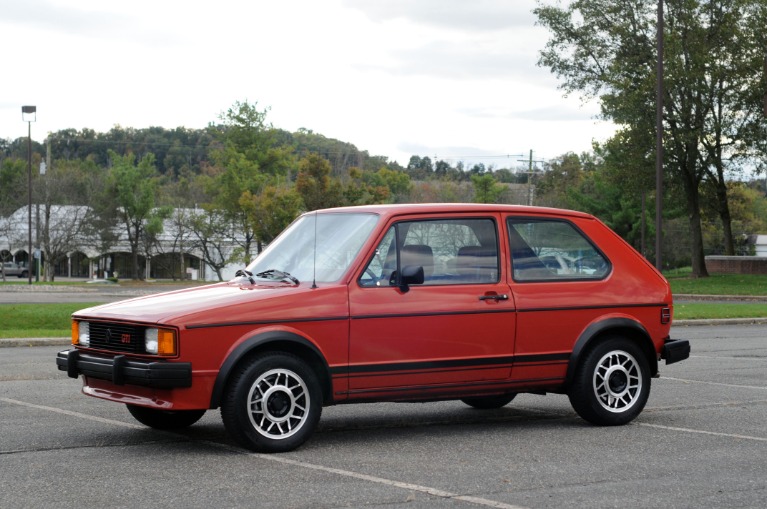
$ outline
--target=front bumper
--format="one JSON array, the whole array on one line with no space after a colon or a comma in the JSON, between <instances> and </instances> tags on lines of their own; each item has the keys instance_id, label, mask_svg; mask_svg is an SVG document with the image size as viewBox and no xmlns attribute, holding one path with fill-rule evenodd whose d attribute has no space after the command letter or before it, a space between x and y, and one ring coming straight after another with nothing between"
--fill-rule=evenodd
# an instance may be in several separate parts
<instances>
[{"instance_id":1,"label":"front bumper","mask_svg":"<svg viewBox=\"0 0 767 509\"><path fill-rule=\"evenodd\" d=\"M666 339L661 351L661 359L665 359L667 365L687 359L690 355L690 345L688 340L680 340Z\"/></svg>"},{"instance_id":2,"label":"front bumper","mask_svg":"<svg viewBox=\"0 0 767 509\"><path fill-rule=\"evenodd\" d=\"M72 349L59 352L56 358L56 363L59 370L66 371L69 377L76 378L80 375L109 381L116 385L136 385L160 389L185 388L192 386L192 367L190 362L144 361L146 360L129 359L124 355L116 355L112 357L95 355Z\"/></svg>"}]
</instances>

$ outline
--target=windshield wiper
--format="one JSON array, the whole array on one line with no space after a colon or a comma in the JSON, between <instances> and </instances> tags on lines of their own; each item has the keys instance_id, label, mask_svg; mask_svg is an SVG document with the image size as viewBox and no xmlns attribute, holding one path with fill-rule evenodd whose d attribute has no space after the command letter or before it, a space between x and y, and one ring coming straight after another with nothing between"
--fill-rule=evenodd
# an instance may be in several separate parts
<instances>
[{"instance_id":1,"label":"windshield wiper","mask_svg":"<svg viewBox=\"0 0 767 509\"><path fill-rule=\"evenodd\" d=\"M244 269L240 269L235 272L235 277L247 277L251 284L255 284L256 283L252 276L254 275L249 271Z\"/></svg>"},{"instance_id":2,"label":"windshield wiper","mask_svg":"<svg viewBox=\"0 0 767 509\"><path fill-rule=\"evenodd\" d=\"M283 281L289 281L296 285L299 285L299 280L288 273L275 269L270 269L254 274L258 277L268 279L275 279Z\"/></svg>"}]
</instances>

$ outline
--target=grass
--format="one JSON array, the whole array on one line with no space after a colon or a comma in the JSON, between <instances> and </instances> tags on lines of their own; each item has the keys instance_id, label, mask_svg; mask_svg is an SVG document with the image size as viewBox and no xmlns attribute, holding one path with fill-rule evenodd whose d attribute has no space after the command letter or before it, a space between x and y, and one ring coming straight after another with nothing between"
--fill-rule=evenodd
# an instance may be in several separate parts
<instances>
[{"instance_id":1,"label":"grass","mask_svg":"<svg viewBox=\"0 0 767 509\"><path fill-rule=\"evenodd\" d=\"M0 306L0 338L65 337L70 336L70 315L75 311L98 304L86 302L82 303L38 304L6 304ZM688 271L681 270L667 273L674 294L713 295L751 295L758 296L767 295L767 275L713 275L708 278L691 278ZM719 302L695 302L675 305L674 319L767 318L767 301L762 303L744 302L723 303Z\"/></svg>"},{"instance_id":2,"label":"grass","mask_svg":"<svg viewBox=\"0 0 767 509\"><path fill-rule=\"evenodd\" d=\"M763 318L767 317L767 302L763 303L725 303L703 302L674 304L674 320L709 319L748 318Z\"/></svg>"},{"instance_id":3,"label":"grass","mask_svg":"<svg viewBox=\"0 0 767 509\"><path fill-rule=\"evenodd\" d=\"M714 274L707 278L693 278L684 273L670 273L665 274L671 285L673 294L714 295L767 296L767 275Z\"/></svg>"},{"instance_id":4,"label":"grass","mask_svg":"<svg viewBox=\"0 0 767 509\"><path fill-rule=\"evenodd\" d=\"M32 286L40 285L51 286L49 285L62 286L78 286L84 284L79 281L61 281L47 282L41 281L37 282L33 279ZM0 278L0 286L7 285L9 286L14 285L28 285L28 279L25 278L21 279L14 277L6 277L6 281L2 281L2 278Z\"/></svg>"},{"instance_id":5,"label":"grass","mask_svg":"<svg viewBox=\"0 0 767 509\"><path fill-rule=\"evenodd\" d=\"M0 307L0 314L2 318L0 322L0 338L66 337L70 336L71 321L70 316L74 311L96 305L96 303L63 303L59 304L5 304Z\"/></svg>"}]
</instances>

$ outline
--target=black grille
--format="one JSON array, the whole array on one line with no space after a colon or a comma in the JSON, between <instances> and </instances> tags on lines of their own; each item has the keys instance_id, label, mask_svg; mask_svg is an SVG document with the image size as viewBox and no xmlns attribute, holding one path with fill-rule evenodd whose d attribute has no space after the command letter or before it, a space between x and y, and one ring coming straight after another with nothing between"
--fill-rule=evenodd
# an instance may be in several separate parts
<instances>
[{"instance_id":1,"label":"black grille","mask_svg":"<svg viewBox=\"0 0 767 509\"><path fill-rule=\"evenodd\" d=\"M115 351L137 353L144 353L144 327L134 326L122 324L90 322L90 347L95 348Z\"/></svg>"}]
</instances>

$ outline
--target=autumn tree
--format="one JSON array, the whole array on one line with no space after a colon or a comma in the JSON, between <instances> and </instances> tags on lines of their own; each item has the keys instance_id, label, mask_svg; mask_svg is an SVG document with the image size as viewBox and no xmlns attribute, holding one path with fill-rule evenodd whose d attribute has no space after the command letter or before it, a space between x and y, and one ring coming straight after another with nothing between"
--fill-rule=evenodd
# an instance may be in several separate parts
<instances>
[{"instance_id":1,"label":"autumn tree","mask_svg":"<svg viewBox=\"0 0 767 509\"><path fill-rule=\"evenodd\" d=\"M338 179L331 177L331 165L327 160L316 154L310 154L302 159L299 163L299 171L296 181L296 190L301 196L307 211L344 205L344 194L343 186Z\"/></svg>"},{"instance_id":2,"label":"autumn tree","mask_svg":"<svg viewBox=\"0 0 767 509\"><path fill-rule=\"evenodd\" d=\"M253 195L248 192L244 193L240 199L242 208L246 211L250 222L255 226L255 232L259 242L258 253L262 250L264 244L268 244L300 214L304 206L301 196L294 188L284 187L279 188L268 184L258 195Z\"/></svg>"}]
</instances>

